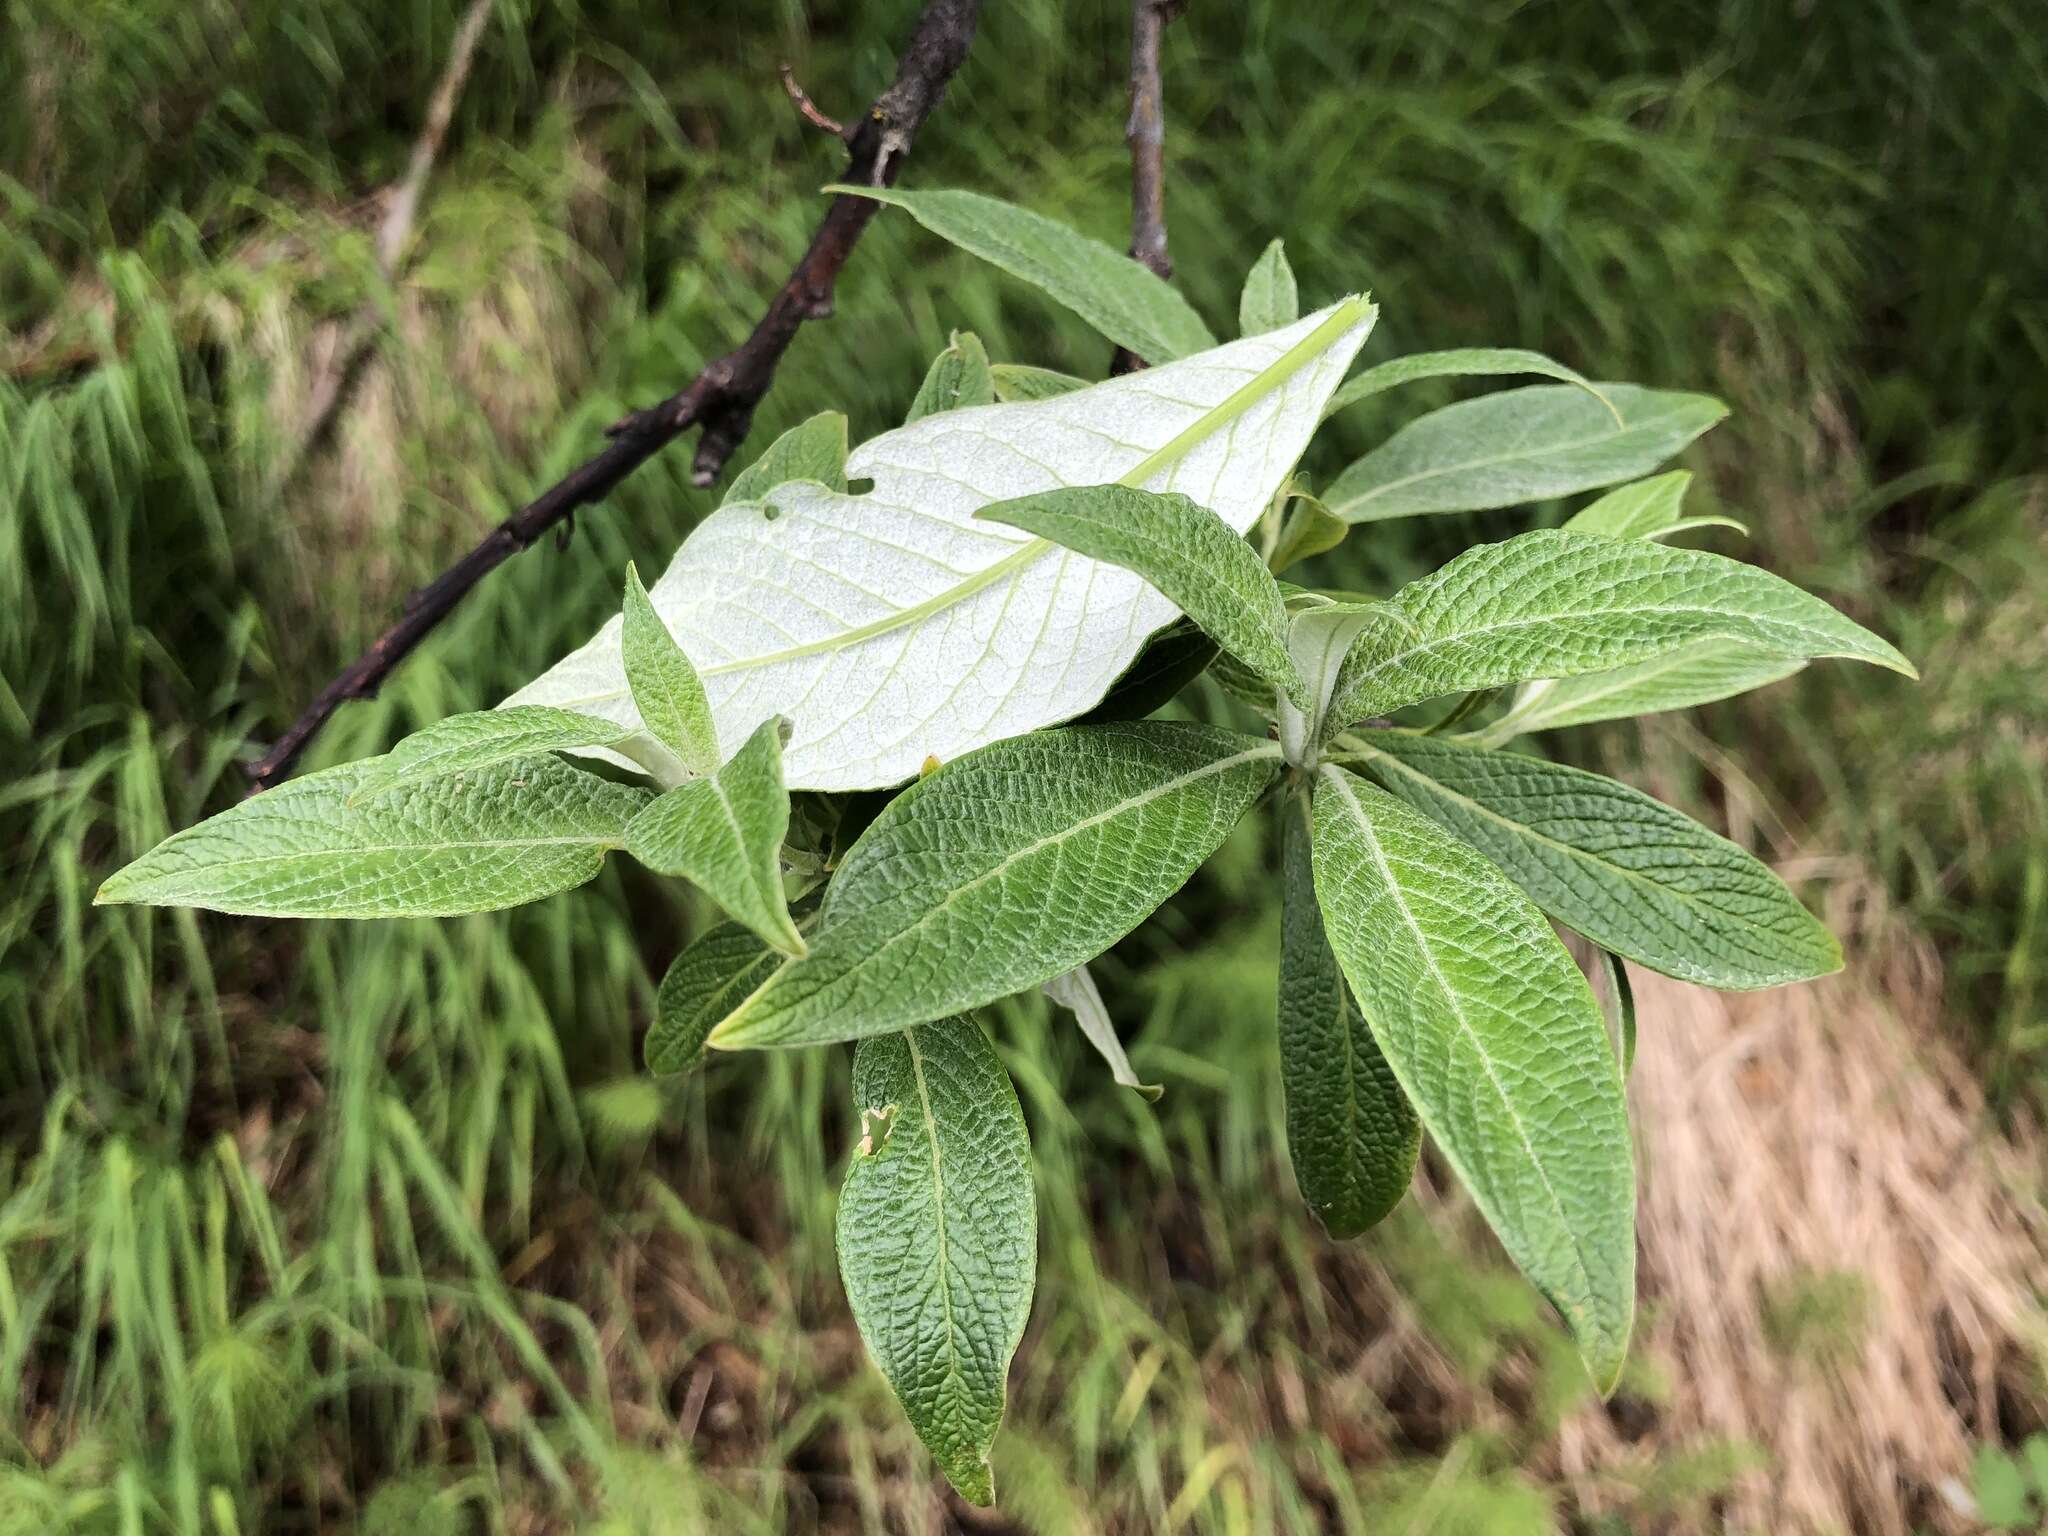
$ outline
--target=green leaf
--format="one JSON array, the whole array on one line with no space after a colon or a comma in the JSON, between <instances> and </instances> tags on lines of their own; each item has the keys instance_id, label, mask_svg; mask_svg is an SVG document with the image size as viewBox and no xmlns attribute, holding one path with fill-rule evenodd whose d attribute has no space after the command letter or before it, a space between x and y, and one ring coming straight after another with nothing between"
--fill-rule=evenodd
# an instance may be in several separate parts
<instances>
[{"instance_id":1,"label":"green leaf","mask_svg":"<svg viewBox=\"0 0 2048 1536\"><path fill-rule=\"evenodd\" d=\"M1156 1102L1163 1094L1163 1085L1144 1083L1137 1078L1089 968L1085 964L1044 983L1042 989L1048 998L1073 1016L1084 1035L1110 1069L1114 1082L1134 1090L1147 1100Z\"/></svg>"},{"instance_id":2,"label":"green leaf","mask_svg":"<svg viewBox=\"0 0 2048 1536\"><path fill-rule=\"evenodd\" d=\"M1116 484L1049 491L981 508L976 518L1020 528L1084 555L1132 570L1182 610L1218 643L1267 681L1299 698L1302 686L1287 649L1287 619L1279 589L1270 571L1245 541L1204 506L1179 493L1156 494Z\"/></svg>"},{"instance_id":3,"label":"green leaf","mask_svg":"<svg viewBox=\"0 0 2048 1536\"><path fill-rule=\"evenodd\" d=\"M780 485L794 481L814 481L841 493L847 488L846 463L848 452L847 418L835 410L817 414L780 435L750 466L735 477L722 505L756 501Z\"/></svg>"},{"instance_id":4,"label":"green leaf","mask_svg":"<svg viewBox=\"0 0 2048 1536\"><path fill-rule=\"evenodd\" d=\"M1299 298L1295 277L1284 251L1284 242L1277 237L1269 244L1250 270L1242 289L1239 304L1239 334L1247 336L1273 330L1292 323L1299 317Z\"/></svg>"},{"instance_id":5,"label":"green leaf","mask_svg":"<svg viewBox=\"0 0 2048 1536\"><path fill-rule=\"evenodd\" d=\"M841 1276L862 1338L917 1434L960 1495L979 1505L994 1503L990 1452L1003 1415L1008 1366L1026 1325L1035 1281L1036 1211L1026 1127L1014 1089L983 1032L972 1019L952 1018L861 1042L854 1061L854 1090L864 1132L846 1173L836 1221Z\"/></svg>"},{"instance_id":6,"label":"green leaf","mask_svg":"<svg viewBox=\"0 0 2048 1536\"><path fill-rule=\"evenodd\" d=\"M1348 536L1350 525L1332 515L1318 497L1297 491L1290 496L1281 532L1268 559L1268 566L1277 575L1303 560L1336 548Z\"/></svg>"},{"instance_id":7,"label":"green leaf","mask_svg":"<svg viewBox=\"0 0 2048 1536\"><path fill-rule=\"evenodd\" d=\"M1278 1027L1289 1152L1303 1198L1332 1238L1350 1238L1378 1223L1400 1202L1412 1180L1420 1149L1420 1122L1350 995L1327 939L1313 884L1311 801L1305 789L1287 796L1283 814L1283 905L1278 997Z\"/></svg>"},{"instance_id":8,"label":"green leaf","mask_svg":"<svg viewBox=\"0 0 2048 1536\"><path fill-rule=\"evenodd\" d=\"M906 424L943 411L995 403L995 389L990 365L985 349L974 333L954 331L949 347L934 359L906 417Z\"/></svg>"},{"instance_id":9,"label":"green leaf","mask_svg":"<svg viewBox=\"0 0 2048 1536\"><path fill-rule=\"evenodd\" d=\"M1722 989L1749 990L1808 979L1840 969L1842 954L1833 937L1774 873L1742 848L1647 795L1601 775L1528 756L1394 732L1370 732L1355 738L1362 760L1385 787L1488 856L1548 914L1603 947L1667 975Z\"/></svg>"},{"instance_id":10,"label":"green leaf","mask_svg":"<svg viewBox=\"0 0 2048 1536\"><path fill-rule=\"evenodd\" d=\"M973 516L982 506L1067 486L1115 483L1193 495L1239 534L1263 516L1316 427L1320 406L1369 332L1377 311L1355 296L1286 328L1049 399L939 413L864 442L847 460L847 474L873 483L857 496L799 480L774 492L770 503L725 506L698 524L649 594L684 651L696 662L728 753L770 712L793 719L784 772L792 789L845 790L893 787L914 778L929 756L944 759L1086 713L1177 610L1138 575ZM568 708L637 726L615 620L510 701Z\"/></svg>"},{"instance_id":11,"label":"green leaf","mask_svg":"<svg viewBox=\"0 0 2048 1536\"><path fill-rule=\"evenodd\" d=\"M2035 1522L2024 1476L2017 1461L1994 1444L1979 1445L1973 1460L1972 1481L1978 1517L1988 1529L1996 1531L2017 1530Z\"/></svg>"},{"instance_id":12,"label":"green leaf","mask_svg":"<svg viewBox=\"0 0 2048 1536\"><path fill-rule=\"evenodd\" d=\"M708 1032L736 1004L771 974L783 957L742 924L723 923L682 951L670 965L658 989L654 1020L644 1041L643 1056L650 1071L661 1076L687 1073L702 1061Z\"/></svg>"},{"instance_id":13,"label":"green leaf","mask_svg":"<svg viewBox=\"0 0 2048 1536\"><path fill-rule=\"evenodd\" d=\"M637 787L612 784L545 755L363 796L358 793L384 766L375 758L289 780L169 838L104 882L94 902L199 907L238 915L349 918L454 915L509 907L567 890L595 877L607 852L622 846L626 826L649 796Z\"/></svg>"},{"instance_id":14,"label":"green leaf","mask_svg":"<svg viewBox=\"0 0 2048 1536\"><path fill-rule=\"evenodd\" d=\"M1535 906L1478 853L1387 793L1338 768L1324 767L1315 786L1314 880L1332 946L1377 1042L1422 1121L1514 1261L1565 1317L1601 1393L1613 1391L1625 1359L1634 1303L1634 1173L1620 1074L1590 987Z\"/></svg>"},{"instance_id":15,"label":"green leaf","mask_svg":"<svg viewBox=\"0 0 2048 1536\"><path fill-rule=\"evenodd\" d=\"M1430 698L1540 678L1568 677L1640 663L1703 640L1733 642L1791 660L1831 656L1862 660L1916 677L1913 667L1897 650L1815 597L1770 573L1718 555L1645 542L1547 529L1471 549L1433 574L1402 589L1388 602L1388 614L1362 631L1346 657L1329 716L1334 724L1383 714Z\"/></svg>"},{"instance_id":16,"label":"green leaf","mask_svg":"<svg viewBox=\"0 0 2048 1536\"><path fill-rule=\"evenodd\" d=\"M1320 599L1291 613L1289 635L1290 655L1305 685L1306 708L1297 708L1289 698L1276 698L1270 711L1278 727L1278 738L1288 761L1305 769L1313 766L1317 748L1330 732L1329 713L1343 677L1348 655L1360 637L1371 625L1387 621L1393 610L1383 601L1345 602Z\"/></svg>"},{"instance_id":17,"label":"green leaf","mask_svg":"<svg viewBox=\"0 0 2048 1536\"><path fill-rule=\"evenodd\" d=\"M1124 674L1115 682L1099 704L1077 719L1084 724L1145 718L1177 695L1218 660L1219 648L1198 626L1185 619L1157 633Z\"/></svg>"},{"instance_id":18,"label":"green leaf","mask_svg":"<svg viewBox=\"0 0 2048 1536\"><path fill-rule=\"evenodd\" d=\"M716 773L721 759L709 703L696 670L650 602L636 570L629 564L625 592L621 641L625 672L635 706L649 733L696 775Z\"/></svg>"},{"instance_id":19,"label":"green leaf","mask_svg":"<svg viewBox=\"0 0 2048 1536\"><path fill-rule=\"evenodd\" d=\"M1512 375L1535 375L1555 379L1576 387L1602 403L1616 423L1623 419L1606 390L1611 387L1593 384L1576 371L1532 350L1507 348L1464 348L1413 354L1369 367L1339 389L1325 407L1325 417L1386 391L1411 382L1440 377L1492 377Z\"/></svg>"},{"instance_id":20,"label":"green leaf","mask_svg":"<svg viewBox=\"0 0 2048 1536\"><path fill-rule=\"evenodd\" d=\"M614 746L635 733L627 727L598 718L543 706L519 706L461 714L443 719L403 739L385 756L367 761L356 800L402 787L412 787L435 779L464 775L555 751Z\"/></svg>"},{"instance_id":21,"label":"green leaf","mask_svg":"<svg viewBox=\"0 0 2048 1536\"><path fill-rule=\"evenodd\" d=\"M1606 949L1594 945L1592 953L1592 968L1599 984L1595 987L1596 997L1609 1024L1610 1041L1624 1079L1632 1073L1637 1041L1637 1016L1633 989L1624 963Z\"/></svg>"},{"instance_id":22,"label":"green leaf","mask_svg":"<svg viewBox=\"0 0 2048 1536\"><path fill-rule=\"evenodd\" d=\"M1089 381L1078 377L1039 367L1017 364L992 364L991 369L992 383L997 399L1006 403L1042 401L1088 387Z\"/></svg>"},{"instance_id":23,"label":"green leaf","mask_svg":"<svg viewBox=\"0 0 2048 1536\"><path fill-rule=\"evenodd\" d=\"M1619 486L1581 509L1562 525L1570 531L1661 540L1682 532L1708 527L1725 527L1747 535L1749 529L1736 519L1718 515L1682 516L1681 504L1693 478L1691 472L1682 469Z\"/></svg>"},{"instance_id":24,"label":"green leaf","mask_svg":"<svg viewBox=\"0 0 2048 1536\"><path fill-rule=\"evenodd\" d=\"M1111 341L1151 363L1169 362L1216 345L1213 335L1177 291L1135 260L1054 220L994 198L957 190L912 191L835 183L824 191L861 196L904 209L928 230L1034 286L1083 319Z\"/></svg>"},{"instance_id":25,"label":"green leaf","mask_svg":"<svg viewBox=\"0 0 2048 1536\"><path fill-rule=\"evenodd\" d=\"M1781 680L1801 670L1806 663L1720 638L1690 643L1629 666L1569 678L1540 680L1526 685L1510 712L1473 734L1474 739L1490 746L1536 731L1682 709L1727 698Z\"/></svg>"},{"instance_id":26,"label":"green leaf","mask_svg":"<svg viewBox=\"0 0 2048 1536\"><path fill-rule=\"evenodd\" d=\"M734 757L711 777L689 781L662 794L635 817L626 829L626 850L649 869L695 883L730 915L784 954L802 955L806 948L787 911L779 860L789 821L789 801L781 770L781 744L788 725L778 717L762 724Z\"/></svg>"},{"instance_id":27,"label":"green leaf","mask_svg":"<svg viewBox=\"0 0 2048 1536\"><path fill-rule=\"evenodd\" d=\"M1649 472L1722 419L1727 409L1711 397L1612 384L1599 386L1605 401L1573 386L1536 386L1495 393L1445 407L1410 423L1344 471L1323 497L1332 513L1352 523L1431 513L1506 507L1617 483Z\"/></svg>"},{"instance_id":28,"label":"green leaf","mask_svg":"<svg viewBox=\"0 0 2048 1536\"><path fill-rule=\"evenodd\" d=\"M783 967L714 1030L709 1043L718 1048L789 1047L875 1035L976 1007L1070 971L1120 940L1182 885L1272 781L1279 757L1272 745L1211 727L1165 721L1064 728L1006 740L946 764L896 797L848 852L822 902L808 957Z\"/></svg>"}]
</instances>

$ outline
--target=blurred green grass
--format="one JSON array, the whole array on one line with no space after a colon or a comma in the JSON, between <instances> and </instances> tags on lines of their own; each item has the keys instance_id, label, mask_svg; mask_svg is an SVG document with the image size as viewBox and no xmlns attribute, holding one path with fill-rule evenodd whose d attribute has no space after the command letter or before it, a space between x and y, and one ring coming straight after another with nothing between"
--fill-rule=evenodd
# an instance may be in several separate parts
<instances>
[{"instance_id":1,"label":"blurred green grass","mask_svg":"<svg viewBox=\"0 0 2048 1536\"><path fill-rule=\"evenodd\" d=\"M707 914L630 869L544 907L450 924L269 925L88 907L108 869L241 792L236 762L382 624L401 593L595 444L602 426L739 339L807 235L837 147L800 126L774 77L784 58L829 111L851 111L885 82L911 5L501 4L398 294L376 279L364 198L397 175L461 7L452 0L20 0L0 36L0 314L0 843L11 875L0 919L0 1531L905 1529L928 1518L933 1495L843 1316L829 1242L833 1187L853 1131L841 1052L736 1061L678 1087L635 1075L653 975ZM1801 843L1863 859L1946 955L1957 1031L2003 1103L2041 1092L2048 844L2040 446L2048 432L2048 210L2024 188L2048 118L2042 36L2013 0L1791 9L1766 3L1293 5L1197 6L1168 33L1172 240L1183 288L1217 322L1264 242L1284 233L1309 302L1368 285L1385 307L1374 355L1474 343L1536 345L1596 375L1723 391L1738 413L1698 454L1703 493L1758 527L1758 554L1898 638L1929 676L1917 695L1838 669L1702 715ZM1107 1085L1075 1035L1019 1004L999 1022L1040 1165L1044 1269L997 1471L1023 1529L1543 1529L1573 1493L1523 1470L1582 1381L1525 1289L1413 1216L1340 1256L1295 1212L1276 1141L1265 850L1249 835L1107 967L1140 1071L1171 1084L1157 1111ZM1032 0L998 7L910 167L911 182L994 190L1117 241L1124 230L1123 6ZM862 242L831 322L804 329L751 442L823 408L847 409L860 436L893 423L952 327L976 329L994 356L1099 374L1108 349L1032 294L885 216ZM534 550L498 574L376 700L344 711L314 760L348 759L520 683L609 612L626 559L657 565L710 502L671 455L580 520L568 551ZM382 359L314 472L276 493L318 326L375 303ZM1324 573L1354 585L1407 575L1522 513L1372 530ZM1640 1517L1707 1500L1747 1453L1728 1446L1613 1494ZM1344 422L1309 467L1324 474L1434 396L1422 389ZM1640 751L1623 730L1587 750Z\"/></svg>"}]
</instances>

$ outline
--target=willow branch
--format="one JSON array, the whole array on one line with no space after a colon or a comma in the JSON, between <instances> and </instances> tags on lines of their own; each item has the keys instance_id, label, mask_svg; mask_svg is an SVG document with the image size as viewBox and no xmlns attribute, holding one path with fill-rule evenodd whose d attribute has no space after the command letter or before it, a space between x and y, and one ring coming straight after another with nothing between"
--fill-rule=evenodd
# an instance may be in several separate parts
<instances>
[{"instance_id":1,"label":"willow branch","mask_svg":"<svg viewBox=\"0 0 2048 1536\"><path fill-rule=\"evenodd\" d=\"M373 696L384 680L486 574L569 519L578 508L601 501L632 472L692 426L701 429L693 464L693 482L709 486L747 434L755 408L772 384L777 366L804 321L829 316L837 277L880 205L869 198L840 195L830 205L809 246L751 334L739 347L710 363L684 388L656 406L634 413L610 428L610 445L504 521L443 574L410 595L399 618L354 663L334 679L247 773L258 790L279 781L343 702ZM849 163L844 179L855 184L888 185L967 53L978 19L980 0L928 0L914 26L893 82L848 131Z\"/></svg>"}]
</instances>

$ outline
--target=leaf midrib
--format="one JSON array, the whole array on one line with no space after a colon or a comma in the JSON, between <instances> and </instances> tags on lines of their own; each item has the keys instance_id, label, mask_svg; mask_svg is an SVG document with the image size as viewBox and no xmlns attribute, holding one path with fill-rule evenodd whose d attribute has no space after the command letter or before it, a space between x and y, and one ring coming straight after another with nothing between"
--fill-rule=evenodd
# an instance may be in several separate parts
<instances>
[{"instance_id":1,"label":"leaf midrib","mask_svg":"<svg viewBox=\"0 0 2048 1536\"><path fill-rule=\"evenodd\" d=\"M956 1397L964 1380L953 1313L951 1290L946 1278L950 1264L943 1169L938 1137L938 1125L924 1068L923 1055L918 1045L914 1028L901 1032L909 1051L932 1166L938 1287L940 1293L946 1346L946 1379Z\"/></svg>"}]
</instances>

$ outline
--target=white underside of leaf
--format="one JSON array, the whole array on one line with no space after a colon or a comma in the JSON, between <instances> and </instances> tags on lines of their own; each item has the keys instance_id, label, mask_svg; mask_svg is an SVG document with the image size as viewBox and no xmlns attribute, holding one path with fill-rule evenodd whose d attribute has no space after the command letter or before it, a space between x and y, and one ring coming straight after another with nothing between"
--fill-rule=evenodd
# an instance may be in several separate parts
<instances>
[{"instance_id":1,"label":"white underside of leaf","mask_svg":"<svg viewBox=\"0 0 2048 1536\"><path fill-rule=\"evenodd\" d=\"M1254 523L1293 466L1371 325L1371 308L1353 299L1283 329L1047 400L942 412L868 441L848 458L848 477L874 481L868 493L850 496L810 481L782 485L761 504L725 505L691 535L649 595L702 677L727 756L770 714L794 722L783 760L790 788L846 789L889 786L914 776L925 763L1076 716L1097 701L1177 608L1136 575L973 517L980 506L1054 488L1120 482L1189 495L1241 533ZM622 672L618 620L506 703L551 704L637 725Z\"/></svg>"}]
</instances>

